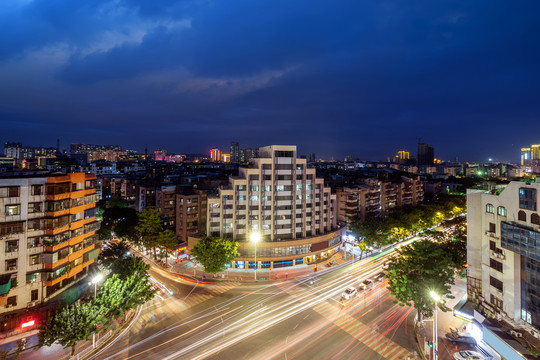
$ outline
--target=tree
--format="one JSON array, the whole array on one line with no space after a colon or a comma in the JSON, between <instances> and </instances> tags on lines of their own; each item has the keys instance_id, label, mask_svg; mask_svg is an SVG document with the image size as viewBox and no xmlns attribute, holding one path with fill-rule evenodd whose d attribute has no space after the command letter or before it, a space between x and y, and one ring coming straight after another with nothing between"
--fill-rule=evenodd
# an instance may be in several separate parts
<instances>
[{"instance_id":1,"label":"tree","mask_svg":"<svg viewBox=\"0 0 540 360\"><path fill-rule=\"evenodd\" d=\"M155 294L155 290L148 280L148 273L135 272L124 280L117 273L106 280L101 288L96 301L100 305L105 309L105 318L116 318L122 316L128 311L137 307L152 299Z\"/></svg>"},{"instance_id":2,"label":"tree","mask_svg":"<svg viewBox=\"0 0 540 360\"><path fill-rule=\"evenodd\" d=\"M40 345L50 346L55 342L60 343L64 348L71 347L71 357L75 352L76 342L83 340L87 340L93 332L97 331L98 327L103 321L102 315L104 312L93 300L88 302L82 302L78 301L69 306L65 306L54 315L50 317L48 321L42 328L40 332Z\"/></svg>"},{"instance_id":3,"label":"tree","mask_svg":"<svg viewBox=\"0 0 540 360\"><path fill-rule=\"evenodd\" d=\"M171 250L178 244L178 240L175 234L172 230L167 229L159 233L158 238L158 242L160 249L161 249L160 254L165 254L166 260L168 257L169 249Z\"/></svg>"},{"instance_id":4,"label":"tree","mask_svg":"<svg viewBox=\"0 0 540 360\"><path fill-rule=\"evenodd\" d=\"M421 314L426 314L431 315L434 306L434 302L430 295L430 291L435 291L441 298L446 295L450 295L450 288L454 283L454 273L452 260L448 254L440 244L435 243L425 240L421 240L396 251L399 253L390 260L387 275L389 282L389 289L396 299L395 303L403 306L412 304L418 311L418 320L421 321ZM443 303L437 304L443 311L447 310Z\"/></svg>"},{"instance_id":5,"label":"tree","mask_svg":"<svg viewBox=\"0 0 540 360\"><path fill-rule=\"evenodd\" d=\"M203 265L206 272L211 273L217 273L225 270L225 264L232 262L233 258L240 255L237 251L239 243L227 239L210 237L204 237L192 248L192 254L196 256L198 261Z\"/></svg>"},{"instance_id":6,"label":"tree","mask_svg":"<svg viewBox=\"0 0 540 360\"><path fill-rule=\"evenodd\" d=\"M162 221L160 217L159 211L154 207L145 207L142 212L138 214L139 220L138 224L136 227L136 229L140 235L142 244L147 248L151 248L154 254L154 258L157 258L156 253L156 247L159 246L158 239L159 234L162 229Z\"/></svg>"},{"instance_id":7,"label":"tree","mask_svg":"<svg viewBox=\"0 0 540 360\"><path fill-rule=\"evenodd\" d=\"M108 246L104 247L98 258L99 264L106 268L114 274L118 274L121 279L126 279L133 274L138 273L145 274L151 266L147 264L138 256L136 256L131 253L129 245L124 241L119 241L121 242L108 244Z\"/></svg>"}]
</instances>

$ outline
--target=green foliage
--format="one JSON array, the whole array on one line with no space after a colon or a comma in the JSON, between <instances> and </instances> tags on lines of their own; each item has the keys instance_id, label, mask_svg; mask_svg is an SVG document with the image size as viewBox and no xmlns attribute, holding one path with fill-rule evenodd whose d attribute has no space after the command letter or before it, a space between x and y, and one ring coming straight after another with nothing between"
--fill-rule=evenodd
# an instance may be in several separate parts
<instances>
[{"instance_id":1,"label":"green foliage","mask_svg":"<svg viewBox=\"0 0 540 360\"><path fill-rule=\"evenodd\" d=\"M349 224L349 228L358 239L362 239L368 245L366 247L379 248L392 243L400 241L412 234L420 232L444 220L455 216L466 210L466 201L465 197L459 196L454 196L446 197L442 196L440 200L437 204L424 204L413 207L407 207L396 210L385 217L368 218L364 221L354 221Z\"/></svg>"},{"instance_id":2,"label":"green foliage","mask_svg":"<svg viewBox=\"0 0 540 360\"><path fill-rule=\"evenodd\" d=\"M196 256L198 261L204 266L206 272L211 273L217 273L225 270L225 264L229 263L237 256L239 256L238 249L238 243L227 239L210 237L204 237L192 248L192 254Z\"/></svg>"},{"instance_id":3,"label":"green foliage","mask_svg":"<svg viewBox=\"0 0 540 360\"><path fill-rule=\"evenodd\" d=\"M141 242L146 248L150 248L154 250L154 259L156 256L155 248L159 246L158 238L159 234L162 230L162 221L160 217L159 211L154 207L145 207L142 212L138 214L138 224L136 228L141 238Z\"/></svg>"},{"instance_id":4,"label":"green foliage","mask_svg":"<svg viewBox=\"0 0 540 360\"><path fill-rule=\"evenodd\" d=\"M106 280L99 292L96 302L105 310L104 314L105 318L116 318L124 315L124 313L141 305L150 300L154 297L155 291L149 282L147 273L135 272L123 280L119 274L115 274Z\"/></svg>"},{"instance_id":5,"label":"green foliage","mask_svg":"<svg viewBox=\"0 0 540 360\"><path fill-rule=\"evenodd\" d=\"M102 222L99 230L96 232L100 239L103 240L110 240L112 237L112 232L111 227Z\"/></svg>"},{"instance_id":6,"label":"green foliage","mask_svg":"<svg viewBox=\"0 0 540 360\"><path fill-rule=\"evenodd\" d=\"M435 291L440 297L450 294L450 289L454 282L454 269L452 259L440 243L435 243L425 240L421 240L396 251L399 253L390 260L387 275L389 282L389 290L395 297L401 306L408 305L412 305L422 313L430 315L434 306L434 301L430 295L430 291ZM442 301L439 306L443 311L447 311Z\"/></svg>"},{"instance_id":7,"label":"green foliage","mask_svg":"<svg viewBox=\"0 0 540 360\"><path fill-rule=\"evenodd\" d=\"M144 274L149 270L150 266L144 262L141 258L132 254L129 245L124 241L119 241L121 242L108 244L108 246L104 247L102 251L98 257L98 261L100 265L110 270L111 273L119 275L121 279L125 279L136 273Z\"/></svg>"},{"instance_id":8,"label":"green foliage","mask_svg":"<svg viewBox=\"0 0 540 360\"><path fill-rule=\"evenodd\" d=\"M43 326L40 332L40 343L46 346L50 346L55 342L61 344L64 348L71 347L73 356L77 341L86 340L98 329L98 325L104 321L103 315L104 311L93 301L88 302L76 302L72 305L66 306L61 309L54 315L50 317L48 322Z\"/></svg>"},{"instance_id":9,"label":"green foliage","mask_svg":"<svg viewBox=\"0 0 540 360\"><path fill-rule=\"evenodd\" d=\"M159 233L157 241L158 245L161 250L160 254L162 258L166 255L168 255L168 249L173 249L177 244L178 246L178 240L175 234L172 230L167 229Z\"/></svg>"}]
</instances>

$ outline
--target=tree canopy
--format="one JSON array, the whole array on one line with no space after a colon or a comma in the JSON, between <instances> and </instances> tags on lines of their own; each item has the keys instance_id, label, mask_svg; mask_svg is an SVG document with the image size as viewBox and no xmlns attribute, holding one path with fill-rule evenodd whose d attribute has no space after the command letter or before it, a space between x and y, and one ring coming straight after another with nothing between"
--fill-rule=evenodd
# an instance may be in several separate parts
<instances>
[{"instance_id":1,"label":"tree canopy","mask_svg":"<svg viewBox=\"0 0 540 360\"><path fill-rule=\"evenodd\" d=\"M420 320L420 313L430 315L434 307L434 301L430 295L430 291L436 292L441 298L444 296L450 297L450 288L454 283L454 264L451 257L441 244L432 242L427 240L422 240L397 250L397 255L391 258L386 276L389 280L389 289L396 299L396 303L403 306L412 304L418 311ZM443 311L447 310L442 301L438 305Z\"/></svg>"},{"instance_id":2,"label":"tree canopy","mask_svg":"<svg viewBox=\"0 0 540 360\"><path fill-rule=\"evenodd\" d=\"M154 207L145 207L142 212L138 214L139 221L136 230L138 231L142 245L148 248L153 249L154 253L154 257L156 257L156 249L159 245L158 238L163 226L162 220L160 216L159 210Z\"/></svg>"},{"instance_id":3,"label":"tree canopy","mask_svg":"<svg viewBox=\"0 0 540 360\"><path fill-rule=\"evenodd\" d=\"M238 250L238 242L216 237L204 237L192 248L192 254L196 256L198 261L202 264L206 272L211 273L215 273L223 271L226 269L226 264L233 261L234 257L239 256Z\"/></svg>"}]
</instances>

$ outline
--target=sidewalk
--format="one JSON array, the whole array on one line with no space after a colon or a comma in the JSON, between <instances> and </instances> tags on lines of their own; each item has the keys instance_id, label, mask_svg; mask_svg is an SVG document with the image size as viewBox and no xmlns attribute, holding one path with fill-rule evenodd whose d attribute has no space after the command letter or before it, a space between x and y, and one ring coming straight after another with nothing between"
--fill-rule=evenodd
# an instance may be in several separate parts
<instances>
[{"instance_id":1,"label":"sidewalk","mask_svg":"<svg viewBox=\"0 0 540 360\"><path fill-rule=\"evenodd\" d=\"M450 328L455 329L462 329L471 323L469 323L454 316L452 310L445 312L438 310L437 317L437 331L439 360L454 360L453 354L459 350L457 346L452 344L446 340L446 333L450 333ZM455 284L451 289L451 294L456 297L453 299L447 299L446 306L452 309L454 308L467 292L466 287L466 279L457 278ZM424 329L417 328L418 334L419 345L422 351L425 350L420 340L425 338L426 341L433 341L433 322L431 318L424 322ZM424 353L424 358L429 360L432 355Z\"/></svg>"}]
</instances>

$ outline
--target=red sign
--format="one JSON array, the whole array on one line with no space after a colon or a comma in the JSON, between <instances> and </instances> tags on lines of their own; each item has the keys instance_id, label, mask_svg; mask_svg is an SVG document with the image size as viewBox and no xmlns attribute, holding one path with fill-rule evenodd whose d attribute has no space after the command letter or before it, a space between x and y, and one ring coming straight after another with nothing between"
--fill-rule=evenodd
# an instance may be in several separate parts
<instances>
[{"instance_id":1,"label":"red sign","mask_svg":"<svg viewBox=\"0 0 540 360\"><path fill-rule=\"evenodd\" d=\"M35 325L35 320L32 320L24 323L22 323L21 328L24 328L29 327Z\"/></svg>"}]
</instances>

